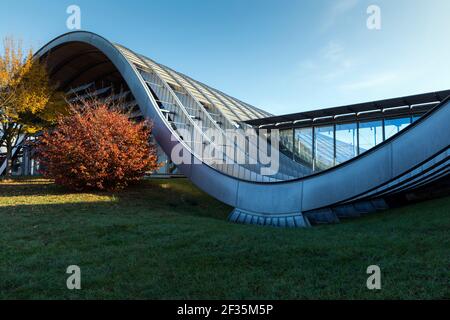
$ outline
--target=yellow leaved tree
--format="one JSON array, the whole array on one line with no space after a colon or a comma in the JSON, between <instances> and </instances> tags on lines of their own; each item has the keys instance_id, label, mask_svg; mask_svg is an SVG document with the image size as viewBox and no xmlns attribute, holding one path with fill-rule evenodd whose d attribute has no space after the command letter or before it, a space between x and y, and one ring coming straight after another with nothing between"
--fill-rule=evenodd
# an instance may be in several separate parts
<instances>
[{"instance_id":1,"label":"yellow leaved tree","mask_svg":"<svg viewBox=\"0 0 450 320\"><path fill-rule=\"evenodd\" d=\"M4 52L0 56L0 148L6 149L6 175L10 175L12 168L12 159L13 151L24 138L54 124L58 116L67 113L67 104L62 93L57 91L55 86L51 84L45 63L34 58L31 50L24 52L20 41L15 41L12 37L4 38Z\"/></svg>"}]
</instances>

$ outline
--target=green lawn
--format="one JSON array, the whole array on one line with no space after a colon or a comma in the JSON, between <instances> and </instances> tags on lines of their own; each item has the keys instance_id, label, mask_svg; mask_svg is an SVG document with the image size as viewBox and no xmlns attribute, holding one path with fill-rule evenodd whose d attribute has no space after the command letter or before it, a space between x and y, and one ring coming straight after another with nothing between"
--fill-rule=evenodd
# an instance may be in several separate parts
<instances>
[{"instance_id":1,"label":"green lawn","mask_svg":"<svg viewBox=\"0 0 450 320\"><path fill-rule=\"evenodd\" d=\"M409 299L450 298L450 197L419 204L334 225L302 229L282 229L231 224L226 219L231 209L196 189L186 180L148 180L122 193L68 193L48 181L35 179L0 183L0 299L22 298L29 299L84 298L119 299L318 299L365 299L396 298ZM376 264L382 269L382 291L369 291L366 287L366 267ZM80 266L82 274L82 290L72 291L66 289L66 267L73 264Z\"/></svg>"}]
</instances>

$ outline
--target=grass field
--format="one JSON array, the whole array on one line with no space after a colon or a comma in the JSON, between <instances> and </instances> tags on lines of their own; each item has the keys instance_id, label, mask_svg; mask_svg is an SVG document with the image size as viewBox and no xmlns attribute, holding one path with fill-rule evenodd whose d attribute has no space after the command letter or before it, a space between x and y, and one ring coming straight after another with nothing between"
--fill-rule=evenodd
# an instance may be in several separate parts
<instances>
[{"instance_id":1,"label":"grass field","mask_svg":"<svg viewBox=\"0 0 450 320\"><path fill-rule=\"evenodd\" d=\"M111 299L312 299L375 299L390 298L411 299L450 298L450 198L444 198L353 220L341 224L302 229L282 229L231 224L226 219L231 209L201 192L184 179L143 181L140 185L118 194L96 193L68 193L45 179L0 181L0 299L56 299L61 298L84 299L88 298ZM366 287L366 267L376 264L382 269L382 291L369 291ZM66 267L74 264L80 266L82 275L82 290L71 291L66 288Z\"/></svg>"}]
</instances>

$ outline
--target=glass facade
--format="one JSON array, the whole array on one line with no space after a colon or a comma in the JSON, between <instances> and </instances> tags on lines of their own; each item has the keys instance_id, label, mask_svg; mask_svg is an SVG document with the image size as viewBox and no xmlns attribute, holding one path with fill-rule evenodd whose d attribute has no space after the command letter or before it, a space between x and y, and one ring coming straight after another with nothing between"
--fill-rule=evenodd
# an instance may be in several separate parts
<instances>
[{"instance_id":1,"label":"glass facade","mask_svg":"<svg viewBox=\"0 0 450 320\"><path fill-rule=\"evenodd\" d=\"M402 130L412 123L418 120L421 116L415 115L410 117L392 118L383 120L365 121L355 122L325 126L309 127L281 130L280 133L280 150L284 153L298 162L317 172L324 170L347 161L369 150Z\"/></svg>"},{"instance_id":2,"label":"glass facade","mask_svg":"<svg viewBox=\"0 0 450 320\"><path fill-rule=\"evenodd\" d=\"M314 134L315 138L314 141L314 169L319 171L327 169L334 166L334 126L325 126L321 127L314 127Z\"/></svg>"},{"instance_id":3,"label":"glass facade","mask_svg":"<svg viewBox=\"0 0 450 320\"><path fill-rule=\"evenodd\" d=\"M294 156L296 161L305 165L310 168L313 168L313 128L300 128L295 130L295 145Z\"/></svg>"},{"instance_id":4,"label":"glass facade","mask_svg":"<svg viewBox=\"0 0 450 320\"><path fill-rule=\"evenodd\" d=\"M281 152L286 155L292 159L292 156L294 148L294 144L293 129L289 129L285 130L280 130L280 152Z\"/></svg>"},{"instance_id":5,"label":"glass facade","mask_svg":"<svg viewBox=\"0 0 450 320\"><path fill-rule=\"evenodd\" d=\"M158 162L161 166L152 174L163 175L174 175L181 174L178 169L168 157L164 151L162 149L159 144L158 144L154 141L151 142L156 146L156 150L158 158Z\"/></svg>"},{"instance_id":6,"label":"glass facade","mask_svg":"<svg viewBox=\"0 0 450 320\"><path fill-rule=\"evenodd\" d=\"M336 164L342 163L354 157L358 154L357 134L358 132L356 123L351 123L347 124L342 124L336 125Z\"/></svg>"},{"instance_id":7,"label":"glass facade","mask_svg":"<svg viewBox=\"0 0 450 320\"><path fill-rule=\"evenodd\" d=\"M359 128L358 132L359 136L359 154L363 153L374 147L383 141L383 124L382 119L378 121L360 122L359 124Z\"/></svg>"},{"instance_id":8,"label":"glass facade","mask_svg":"<svg viewBox=\"0 0 450 320\"><path fill-rule=\"evenodd\" d=\"M411 124L411 118L409 117L403 117L405 118L386 119L385 122L385 139L387 139L391 137L399 132Z\"/></svg>"}]
</instances>

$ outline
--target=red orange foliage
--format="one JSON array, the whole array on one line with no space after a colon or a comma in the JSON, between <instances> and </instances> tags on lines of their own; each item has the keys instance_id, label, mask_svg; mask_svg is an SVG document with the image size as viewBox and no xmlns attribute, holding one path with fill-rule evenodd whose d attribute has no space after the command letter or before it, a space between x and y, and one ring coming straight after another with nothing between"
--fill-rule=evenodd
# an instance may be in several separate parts
<instances>
[{"instance_id":1,"label":"red orange foliage","mask_svg":"<svg viewBox=\"0 0 450 320\"><path fill-rule=\"evenodd\" d=\"M59 118L55 129L45 132L39 139L37 146L37 152L42 174L47 177L54 179L56 183L77 190L91 189L108 190L115 190L124 188L131 182L139 179L148 171L155 171L158 167L155 147L148 142L151 132L151 126L147 123L133 123L123 114L117 111L111 110L105 105L95 106L83 106L82 111L74 110L71 115Z\"/></svg>"}]
</instances>

